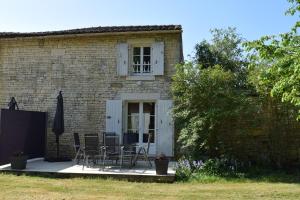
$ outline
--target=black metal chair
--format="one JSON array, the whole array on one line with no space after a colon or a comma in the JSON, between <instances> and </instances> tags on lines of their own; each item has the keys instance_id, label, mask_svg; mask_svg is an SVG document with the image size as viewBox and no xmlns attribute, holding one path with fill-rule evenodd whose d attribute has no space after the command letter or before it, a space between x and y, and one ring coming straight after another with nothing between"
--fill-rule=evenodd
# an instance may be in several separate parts
<instances>
[{"instance_id":1,"label":"black metal chair","mask_svg":"<svg viewBox=\"0 0 300 200\"><path fill-rule=\"evenodd\" d=\"M85 134L84 136L85 142L85 146L83 150L84 154L83 165L83 170L86 163L87 166L88 164L90 159L92 159L92 161L95 165L100 157L101 158L102 153L101 150L99 143L99 138L98 134Z\"/></svg>"},{"instance_id":2,"label":"black metal chair","mask_svg":"<svg viewBox=\"0 0 300 200\"><path fill-rule=\"evenodd\" d=\"M152 167L152 164L149 158L149 153L150 147L152 136L152 134L150 133L148 133L147 147L146 148L142 146L139 147L135 156L133 160L133 166L135 166L137 161L142 158L143 158L144 161L148 162L149 166Z\"/></svg>"},{"instance_id":3,"label":"black metal chair","mask_svg":"<svg viewBox=\"0 0 300 200\"><path fill-rule=\"evenodd\" d=\"M114 132L103 132L103 166L104 166L106 161L109 160L113 161L115 160L117 165L117 163L120 158L120 142L119 135L118 135Z\"/></svg>"},{"instance_id":4,"label":"black metal chair","mask_svg":"<svg viewBox=\"0 0 300 200\"><path fill-rule=\"evenodd\" d=\"M133 162L132 164L133 159L136 154L136 144L138 141L138 134L134 133L124 133L123 136L123 142L121 148L120 165L120 169L123 165L124 161L128 161L130 162L130 166L133 166Z\"/></svg>"},{"instance_id":5,"label":"black metal chair","mask_svg":"<svg viewBox=\"0 0 300 200\"><path fill-rule=\"evenodd\" d=\"M79 163L79 162L82 158L83 160L83 157L84 153L83 148L80 143L80 140L79 135L76 131L75 133L73 133L74 142L74 146L75 156L74 160L78 165Z\"/></svg>"}]
</instances>

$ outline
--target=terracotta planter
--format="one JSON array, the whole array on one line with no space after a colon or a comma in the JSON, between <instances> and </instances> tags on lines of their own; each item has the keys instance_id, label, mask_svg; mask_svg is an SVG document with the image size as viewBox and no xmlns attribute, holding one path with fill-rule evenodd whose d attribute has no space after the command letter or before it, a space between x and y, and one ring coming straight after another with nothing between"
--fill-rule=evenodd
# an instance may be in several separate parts
<instances>
[{"instance_id":1,"label":"terracotta planter","mask_svg":"<svg viewBox=\"0 0 300 200\"><path fill-rule=\"evenodd\" d=\"M155 162L156 170L156 174L159 175L167 175L168 167L169 160L167 159L162 160L156 159Z\"/></svg>"},{"instance_id":2,"label":"terracotta planter","mask_svg":"<svg viewBox=\"0 0 300 200\"><path fill-rule=\"evenodd\" d=\"M21 170L26 168L27 160L28 156L24 155L19 155L21 156L12 156L11 159L11 167L12 169Z\"/></svg>"}]
</instances>

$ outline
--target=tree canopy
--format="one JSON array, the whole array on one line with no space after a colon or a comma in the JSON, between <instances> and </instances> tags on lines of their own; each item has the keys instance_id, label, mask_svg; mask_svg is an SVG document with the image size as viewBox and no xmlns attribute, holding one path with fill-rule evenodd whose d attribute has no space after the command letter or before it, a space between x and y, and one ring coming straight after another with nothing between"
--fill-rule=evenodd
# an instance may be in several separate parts
<instances>
[{"instance_id":1,"label":"tree canopy","mask_svg":"<svg viewBox=\"0 0 300 200\"><path fill-rule=\"evenodd\" d=\"M181 144L181 152L186 152L194 158L198 158L202 155L213 156L218 156L224 152L220 131L220 127L224 125L226 120L230 120L238 117L239 110L246 105L244 95L239 89L240 83L245 83L245 79L242 73L245 69L245 59L242 53L243 51L241 44L243 39L236 32L236 28L230 28L226 29L215 29L211 31L212 35L212 39L210 43L204 40L195 46L196 53L194 61L176 66L176 73L173 79L172 89L175 103L174 113L176 125L180 132L178 140Z\"/></svg>"},{"instance_id":2,"label":"tree canopy","mask_svg":"<svg viewBox=\"0 0 300 200\"><path fill-rule=\"evenodd\" d=\"M245 59L243 55L243 51L242 46L243 38L236 32L236 28L229 27L226 29L213 29L210 31L212 35L211 42L204 40L197 44L196 43L195 50L196 50L194 59L196 63L200 65L204 68L212 67L216 65L220 66L225 70L229 70L233 72L238 72L242 69L242 65L245 63Z\"/></svg>"},{"instance_id":3,"label":"tree canopy","mask_svg":"<svg viewBox=\"0 0 300 200\"><path fill-rule=\"evenodd\" d=\"M180 153L192 159L219 158L227 158L242 161L243 165L251 162L280 167L296 159L293 148L298 149L298 134L300 126L296 119L297 112L300 108L300 40L297 30L300 24L298 21L289 32L276 36L265 36L258 40L242 44L244 41L235 28L215 29L211 30L212 36L211 41L203 40L195 46L195 56L193 61L177 65L172 84L172 90L174 102L173 112L180 146ZM292 6L286 13L293 15L299 14L300 8L300 0L289 0ZM245 48L249 52L246 57Z\"/></svg>"},{"instance_id":4,"label":"tree canopy","mask_svg":"<svg viewBox=\"0 0 300 200\"><path fill-rule=\"evenodd\" d=\"M255 71L257 78L252 84L255 84L258 90L267 92L273 97L280 98L284 102L289 102L296 106L300 109L300 37L297 31L300 26L300 22L299 20L291 30L292 31L276 36L265 36L258 40L245 43L247 50L252 53L251 58L250 70ZM299 13L300 9L300 0L289 0L292 4L291 8L287 12L288 14L295 15Z\"/></svg>"}]
</instances>

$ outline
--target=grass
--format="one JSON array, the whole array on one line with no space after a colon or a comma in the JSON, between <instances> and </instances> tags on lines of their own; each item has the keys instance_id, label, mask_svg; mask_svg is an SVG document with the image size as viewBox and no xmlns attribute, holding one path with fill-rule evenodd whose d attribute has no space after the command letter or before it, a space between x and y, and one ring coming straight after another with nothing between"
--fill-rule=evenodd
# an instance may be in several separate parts
<instances>
[{"instance_id":1,"label":"grass","mask_svg":"<svg viewBox=\"0 0 300 200\"><path fill-rule=\"evenodd\" d=\"M7 174L0 174L0 199L89 199L299 199L300 193L300 184L296 183L276 182L265 180L254 180L245 178L233 179L227 179L219 177L201 177L206 181L200 182L195 180L190 182L179 182L171 184L151 183L140 183L112 180L79 178L63 179L58 179L23 175L19 176Z\"/></svg>"},{"instance_id":2,"label":"grass","mask_svg":"<svg viewBox=\"0 0 300 200\"><path fill-rule=\"evenodd\" d=\"M224 182L229 182L227 181L236 182L256 182L277 183L300 183L300 172L297 170L290 172L285 171L281 170L262 170L264 169L254 170L253 169L245 173L239 173L223 175L218 175L214 176L212 175L208 175L204 173L198 173L192 174L188 181L193 182L203 183Z\"/></svg>"}]
</instances>

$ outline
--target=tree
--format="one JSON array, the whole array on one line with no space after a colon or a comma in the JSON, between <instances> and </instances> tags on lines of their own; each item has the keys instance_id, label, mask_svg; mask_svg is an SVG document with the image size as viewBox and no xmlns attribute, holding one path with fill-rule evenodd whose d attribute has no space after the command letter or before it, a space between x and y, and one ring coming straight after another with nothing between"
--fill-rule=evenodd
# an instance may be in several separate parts
<instances>
[{"instance_id":1,"label":"tree","mask_svg":"<svg viewBox=\"0 0 300 200\"><path fill-rule=\"evenodd\" d=\"M236 32L236 28L230 27L226 29L211 29L212 38L211 43L205 40L195 45L195 50L196 50L194 59L196 63L200 65L204 68L212 67L217 65L221 66L225 70L229 70L233 72L238 73L245 67L245 63L246 61L243 55L242 43L243 41L242 37Z\"/></svg>"},{"instance_id":2,"label":"tree","mask_svg":"<svg viewBox=\"0 0 300 200\"><path fill-rule=\"evenodd\" d=\"M199 65L193 65L193 63L187 63L176 66L177 72L173 79L172 89L175 103L174 114L175 120L179 134L178 140L181 148L181 153L189 155L194 159L198 159L205 155L211 157L217 157L223 154L224 152L222 141L220 133L220 128L226 120L231 119L238 116L239 111L243 97L240 93L235 91L235 77L233 72L224 70L221 66L216 66L204 69Z\"/></svg>"},{"instance_id":3,"label":"tree","mask_svg":"<svg viewBox=\"0 0 300 200\"><path fill-rule=\"evenodd\" d=\"M176 73L173 79L172 89L175 103L174 114L179 135L178 139L181 148L181 152L191 156L195 159L199 159L200 156L217 157L225 153L223 137L226 137L222 131L225 125L230 125L231 121L236 121L235 119L239 117L240 110L243 110L246 100L243 90L246 85L246 60L243 54L243 49L241 45L243 40L241 36L237 33L235 28L230 28L224 29L215 29L211 30L212 36L211 42L204 40L195 46L195 54L194 61L176 66Z\"/></svg>"},{"instance_id":4,"label":"tree","mask_svg":"<svg viewBox=\"0 0 300 200\"><path fill-rule=\"evenodd\" d=\"M217 64L217 59L211 47L211 43L210 45L206 40L203 40L203 41L195 45L196 55L195 60L197 64L202 65L203 68L208 68Z\"/></svg>"},{"instance_id":5,"label":"tree","mask_svg":"<svg viewBox=\"0 0 300 200\"><path fill-rule=\"evenodd\" d=\"M213 38L211 42L203 41L196 45L196 54L193 62L183 64L176 66L176 73L173 78L172 89L175 105L173 110L176 127L178 131L178 140L181 152L192 159L200 159L204 156L212 158L225 156L231 160L236 159L245 163L251 162L264 165L268 163L280 167L294 159L294 155L290 154L286 146L297 146L297 140L286 140L296 135L299 129L296 125L294 107L289 103L281 103L278 98L285 102L291 102L295 105L300 106L300 71L299 60L300 40L297 34L298 22L289 33L278 36L266 36L257 41L245 43L247 50L251 52L251 64L244 56L241 37L233 29L229 30L218 29L212 30ZM295 15L300 10L300 0L290 0L293 5L288 12ZM271 99L270 94L276 98ZM250 90L251 93L245 92Z\"/></svg>"},{"instance_id":6,"label":"tree","mask_svg":"<svg viewBox=\"0 0 300 200\"><path fill-rule=\"evenodd\" d=\"M203 69L216 66L219 66L226 71L228 70L234 73L235 77L235 85L236 89L243 90L250 87L247 83L247 69L248 62L244 53L244 50L242 46L243 39L240 34L237 33L236 28L229 27L226 29L211 29L212 38L210 43L205 40L195 45L195 53L194 62L200 65Z\"/></svg>"},{"instance_id":7,"label":"tree","mask_svg":"<svg viewBox=\"0 0 300 200\"><path fill-rule=\"evenodd\" d=\"M252 52L251 59L250 69L256 72L258 79L253 82L260 91L264 91L268 93L273 97L280 98L282 102L287 102L291 103L300 109L300 41L300 37L297 32L297 30L300 26L300 22L298 21L290 32L276 36L265 36L258 40L245 43L246 48L250 52ZM287 12L288 14L295 15L300 11L300 0L289 0L292 4L291 8ZM299 113L298 119L300 116L300 111Z\"/></svg>"}]
</instances>

